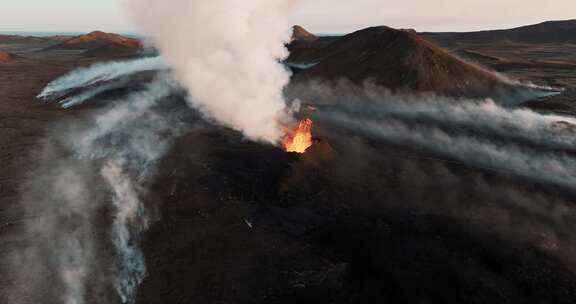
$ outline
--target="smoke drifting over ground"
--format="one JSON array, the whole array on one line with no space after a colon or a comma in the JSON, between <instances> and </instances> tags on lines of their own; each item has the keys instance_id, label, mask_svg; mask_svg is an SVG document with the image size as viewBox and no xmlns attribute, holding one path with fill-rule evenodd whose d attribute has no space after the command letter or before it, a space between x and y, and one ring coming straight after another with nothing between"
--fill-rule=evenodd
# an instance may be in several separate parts
<instances>
[{"instance_id":1,"label":"smoke drifting over ground","mask_svg":"<svg viewBox=\"0 0 576 304\"><path fill-rule=\"evenodd\" d=\"M42 165L30 177L22 202L28 218L22 238L29 240L21 251L15 252L13 274L22 290L13 290L12 303L27 303L25 298L32 298L41 303L47 288L55 299L61 299L62 303L71 304L116 302L110 291L115 290L122 303L133 303L137 289L147 272L143 255L139 247L140 234L149 226L151 211L146 209L140 197L145 196L145 184L153 178L156 163L166 151L174 138L191 124L180 119L173 109L164 110L162 104L170 103L170 95L178 91L177 86L167 75L160 75L156 80L148 84L144 90L135 92L99 111L90 119L56 127L46 141L39 157ZM108 244L105 239L114 247L112 253L107 251ZM48 287L45 277L54 277ZM103 75L97 74L95 78L102 79Z\"/></svg>"},{"instance_id":2,"label":"smoke drifting over ground","mask_svg":"<svg viewBox=\"0 0 576 304\"><path fill-rule=\"evenodd\" d=\"M374 121L369 120L359 121L357 117L351 117L344 115L332 114L321 117L338 124L341 128L359 131L383 140L390 144L397 144L424 150L481 168L509 172L528 179L552 183L562 186L575 191L576 175L575 158L564 153L555 151L541 152L513 144L503 144L492 141L488 138L480 139L475 136L455 135L429 124L418 124L412 125L393 119L388 119L384 121Z\"/></svg>"},{"instance_id":3,"label":"smoke drifting over ground","mask_svg":"<svg viewBox=\"0 0 576 304\"><path fill-rule=\"evenodd\" d=\"M60 77L47 85L38 96L38 98L45 99L56 99L61 97L73 90L112 80L119 77L145 71L159 70L165 67L160 57L150 57L118 62L97 64L89 67L75 70L66 75Z\"/></svg>"},{"instance_id":4,"label":"smoke drifting over ground","mask_svg":"<svg viewBox=\"0 0 576 304\"><path fill-rule=\"evenodd\" d=\"M506 239L510 243L519 242L529 244L561 259L570 270L576 269L574 256L576 240L570 232L576 222L571 201L576 191L576 161L573 122L573 117L541 114L528 109L503 107L489 100L448 99L430 96L400 96L387 93L383 90L366 89L363 96L343 96L339 87L300 87L297 93L291 93L317 108L307 114L314 120L318 136L326 140L337 152L336 162L327 161L318 166L343 185L334 188L356 185L361 191L343 200L346 208L366 210L369 215L381 208L405 210L398 213L446 215L465 222L467 230ZM323 181L310 186L311 191L326 192L322 187ZM566 122L566 127L555 126L558 121ZM399 271L403 271L410 266L398 266ZM301 186L306 184L307 177L302 177ZM493 244L488 243L482 248L492 248ZM313 172L309 171L300 176L310 176ZM413 281L407 280L405 284L412 286ZM327 199L338 200L336 196Z\"/></svg>"},{"instance_id":5,"label":"smoke drifting over ground","mask_svg":"<svg viewBox=\"0 0 576 304\"><path fill-rule=\"evenodd\" d=\"M299 89L301 99L321 106L320 110L312 113L316 121L328 123L336 129L362 133L390 144L410 147L416 150L422 149L428 152L482 168L512 173L530 179L558 185L573 190L576 179L575 156L576 143L572 132L567 128L555 127L561 122L569 126L574 125L576 120L566 116L540 114L528 109L503 107L490 100L449 99L423 95L419 96L401 96L389 94L382 90L367 89L364 96L350 96L335 94L337 90L329 87L314 86Z\"/></svg>"},{"instance_id":6,"label":"smoke drifting over ground","mask_svg":"<svg viewBox=\"0 0 576 304\"><path fill-rule=\"evenodd\" d=\"M344 274L349 282L335 283L325 294L344 298L366 287L366 294L379 294L385 286L408 286L415 303L428 296L412 292L413 276L425 274L417 253L443 262L431 277L456 269L457 284L472 273L480 278L470 284L491 291L491 285L519 274L504 272L505 263L489 272L485 261L468 259L465 251L449 251L475 233L482 235L482 250L498 252L488 235L516 242L527 242L569 262L576 269L574 229L576 217L572 204L561 195L576 195L575 119L557 115L545 115L524 109L504 107L490 100L462 100L425 96L395 96L377 88L366 89L358 96L345 95L339 87L308 86L288 89L288 95L318 108L309 114L320 138L307 154L296 156L270 146L243 141L237 132L211 126L203 138L210 153L191 156L198 147L197 142L184 140L176 157L171 152L172 143L203 121L184 104L188 98L179 85L183 84L191 95L187 102L204 113L206 119L233 128L258 141L276 143L282 133L281 125L291 119L282 91L288 76L277 60L285 54L281 44L285 29L285 1L267 0L238 3L223 1L179 1L169 7L149 0L132 4L142 28L147 29L176 73L176 81L166 72L100 110L90 110L85 120L59 125L51 132L39 156L41 165L30 177L21 200L27 219L22 232L23 246L13 255L13 273L20 288L12 291L12 304L41 303L47 298L65 304L133 303L148 271L140 241L155 219L154 212L159 203L149 197L169 197L183 217L168 222L169 232L184 227L200 227L199 232L182 229L172 242L185 241L159 254L178 257L176 268L189 267L186 272L196 274L194 266L207 263L208 275L199 279L202 283L185 287L206 286L206 279L237 272L235 252L221 248L244 248L243 273L275 267L276 255L261 266L252 260L279 250L303 255L284 257L281 267L298 262L296 276L280 268L278 277L312 277L311 289L333 273L308 274L310 244L294 249L301 242L312 242L327 230L337 231L326 239L343 247L321 257L323 267ZM64 107L77 105L104 92L135 85L122 77L142 71L169 70L159 57L101 65L75 71L51 83L39 96L48 100L62 98ZM466 224L462 233L447 234L458 241L439 239L435 230L438 226L454 228L449 220L419 223L421 214L441 215ZM239 287L233 276L215 289L228 284L232 294L248 293L250 302L257 297ZM210 236L243 236L230 243L213 242ZM290 281L285 290L301 292L307 285ZM361 233L346 231L346 224L359 222ZM169 292L160 296L186 301L169 286ZM528 190L533 185L562 193ZM387 212L395 208L407 212L400 217ZM190 254L199 243L211 246ZM223 274L211 265L222 262ZM408 237L411 229L417 231L415 241ZM546 260L534 268L547 270ZM194 175L190 167L203 171L203 175ZM158 290L143 288L139 292L154 293ZM166 168L157 164L167 156ZM395 236L397 226L407 228ZM154 183L157 172L164 180ZM262 275L266 287L270 277ZM167 230L158 229L162 239ZM291 246L281 246L288 239Z\"/></svg>"},{"instance_id":7,"label":"smoke drifting over ground","mask_svg":"<svg viewBox=\"0 0 576 304\"><path fill-rule=\"evenodd\" d=\"M276 144L282 136L282 124L290 121L290 114L281 91L289 80L289 74L279 61L288 55L283 43L289 40L290 26L287 19L293 1L285 0L251 0L239 2L232 0L204 0L200 1L178 0L167 3L150 0L132 0L128 3L137 26L151 38L153 44L159 48L167 63L174 69L178 79L191 95L190 104L221 124L243 132L249 138Z\"/></svg>"},{"instance_id":8,"label":"smoke drifting over ground","mask_svg":"<svg viewBox=\"0 0 576 304\"><path fill-rule=\"evenodd\" d=\"M337 110L347 113L354 117L360 117L364 120L379 121L384 122L388 119L399 119L404 121L425 124L471 132L476 136L496 137L510 141L521 141L538 146L545 146L551 148L573 150L576 146L576 140L568 128L563 129L558 126L560 121L568 126L576 125L576 121L573 117L538 113L526 108L504 107L489 99L485 100L452 99L430 96L405 96L391 95L387 93L360 97L356 96L336 95L330 93L322 98L322 93L313 93L313 96L304 97L321 104L326 111Z\"/></svg>"}]
</instances>

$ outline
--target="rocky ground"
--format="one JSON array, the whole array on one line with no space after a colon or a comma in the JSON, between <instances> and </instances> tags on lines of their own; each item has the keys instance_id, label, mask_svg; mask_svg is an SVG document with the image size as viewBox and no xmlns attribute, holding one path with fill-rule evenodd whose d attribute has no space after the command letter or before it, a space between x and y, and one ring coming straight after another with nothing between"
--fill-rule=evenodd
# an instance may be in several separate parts
<instances>
[{"instance_id":1,"label":"rocky ground","mask_svg":"<svg viewBox=\"0 0 576 304\"><path fill-rule=\"evenodd\" d=\"M139 290L137 303L514 303L573 303L576 298L576 243L571 234L575 224L572 194L553 186L534 183L510 174L472 167L413 148L391 145L341 132L320 124L315 127L315 145L305 155L287 153L278 148L245 141L240 134L226 129L210 126L188 130L162 159L145 202L154 212L156 220L142 241L149 274ZM20 187L38 164L37 152L53 126L75 121L94 109L65 110L36 100L35 96L46 83L73 68L89 64L99 59L87 58L77 51L20 52L20 58L0 66L0 255L7 256L25 240L17 239L14 233L26 220L19 204ZM570 103L573 95L569 89L566 94L534 103L533 108ZM14 287L8 276L0 276L0 303L6 302L6 294ZM560 82L567 85L576 78L571 73ZM0 274L10 261L0 257ZM565 113L574 113L571 107L560 109ZM46 299L46 303L57 303L59 299Z\"/></svg>"}]
</instances>

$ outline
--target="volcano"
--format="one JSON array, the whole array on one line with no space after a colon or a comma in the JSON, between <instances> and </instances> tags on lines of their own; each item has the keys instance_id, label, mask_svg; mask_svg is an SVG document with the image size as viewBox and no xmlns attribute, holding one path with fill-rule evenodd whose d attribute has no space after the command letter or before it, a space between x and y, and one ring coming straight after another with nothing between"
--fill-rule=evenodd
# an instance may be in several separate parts
<instances>
[{"instance_id":1,"label":"volcano","mask_svg":"<svg viewBox=\"0 0 576 304\"><path fill-rule=\"evenodd\" d=\"M393 29L389 27L381 26L364 29L345 36L319 49L300 50L297 58L288 59L317 64L295 75L294 82L304 82L312 80L320 80L337 81L343 79L348 80L355 84L361 85L366 82L370 82L398 92L430 92L450 96L484 97L495 91L511 87L501 77L452 55L443 49L422 38L412 31Z\"/></svg>"},{"instance_id":2,"label":"volcano","mask_svg":"<svg viewBox=\"0 0 576 304\"><path fill-rule=\"evenodd\" d=\"M89 56L108 55L118 53L124 55L128 53L133 54L140 52L142 45L139 40L112 33L107 33L100 31L95 31L87 34L74 37L63 41L63 42L45 49L48 50L86 50L85 55Z\"/></svg>"}]
</instances>

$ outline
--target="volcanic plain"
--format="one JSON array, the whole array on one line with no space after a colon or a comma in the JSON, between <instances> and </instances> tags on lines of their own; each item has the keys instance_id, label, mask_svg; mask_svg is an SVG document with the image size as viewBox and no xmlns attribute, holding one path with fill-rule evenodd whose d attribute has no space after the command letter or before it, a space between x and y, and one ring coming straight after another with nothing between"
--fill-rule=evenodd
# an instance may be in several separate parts
<instances>
[{"instance_id":1,"label":"volcanic plain","mask_svg":"<svg viewBox=\"0 0 576 304\"><path fill-rule=\"evenodd\" d=\"M574 303L576 299L576 241L569 235L576 224L570 216L576 215L575 195L558 187L489 168L482 168L414 147L381 142L315 123L313 128L314 144L303 154L285 152L282 148L248 141L238 132L208 124L182 134L161 161L144 203L155 208L155 221L141 241L149 272L138 292L137 303L511 303ZM576 116L576 41L514 41L510 39L471 39L379 27L343 37L316 37L298 27L298 37L288 46L292 53L287 63L316 65L308 69L294 68L293 85L300 85L311 79L345 79L359 83L369 78L399 94L416 93L476 96L501 84L493 72L544 87L564 88L559 95L532 99L518 106L548 113ZM6 303L14 282L2 272L8 272L8 256L26 241L17 237L20 227L30 219L19 203L23 186L39 164L38 154L55 125L73 125L100 108L94 104L68 109L36 99L36 95L52 80L76 68L139 55L140 43L99 32L87 37L32 37L0 36L0 49L10 53L0 64L0 303ZM554 213L567 214L562 227L552 220ZM71 38L84 43L80 47L68 47ZM44 303L59 303L57 299L46 298ZM192 111L182 102L180 111ZM100 40L86 44L86 38ZM471 84L471 90L459 84Z\"/></svg>"}]
</instances>

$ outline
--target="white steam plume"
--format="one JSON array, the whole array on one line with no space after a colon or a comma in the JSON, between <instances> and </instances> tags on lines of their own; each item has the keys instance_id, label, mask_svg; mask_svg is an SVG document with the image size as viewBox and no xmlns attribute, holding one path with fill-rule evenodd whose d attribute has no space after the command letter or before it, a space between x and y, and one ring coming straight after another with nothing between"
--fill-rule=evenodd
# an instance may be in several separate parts
<instances>
[{"instance_id":1,"label":"white steam plume","mask_svg":"<svg viewBox=\"0 0 576 304\"><path fill-rule=\"evenodd\" d=\"M290 27L287 18L294 1L289 0L174 0L169 2L152 0L127 0L130 11L137 26L151 38L153 44L159 48L166 61L174 70L178 79L191 95L190 103L211 118L222 124L243 132L250 139L273 143L277 143L282 135L282 125L291 119L284 99L282 90L289 80L288 72L279 61L288 54L283 44L288 41Z\"/></svg>"},{"instance_id":2,"label":"white steam plume","mask_svg":"<svg viewBox=\"0 0 576 304\"><path fill-rule=\"evenodd\" d=\"M160 57L149 57L145 58L107 63L99 63L86 68L77 69L49 83L37 97L41 99L55 99L63 96L72 90L85 87L99 83L109 81L119 77L145 71L161 70L167 68Z\"/></svg>"}]
</instances>

